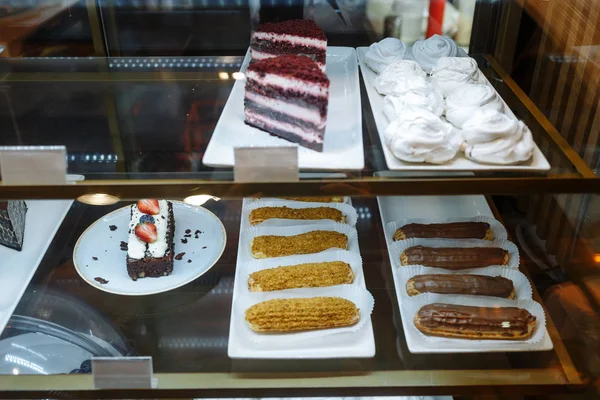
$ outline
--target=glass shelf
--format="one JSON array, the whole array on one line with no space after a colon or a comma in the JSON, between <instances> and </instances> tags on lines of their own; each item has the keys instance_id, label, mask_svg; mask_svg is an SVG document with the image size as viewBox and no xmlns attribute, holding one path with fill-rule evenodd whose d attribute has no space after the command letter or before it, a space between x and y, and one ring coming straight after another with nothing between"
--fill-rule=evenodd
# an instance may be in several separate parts
<instances>
[{"instance_id":1,"label":"glass shelf","mask_svg":"<svg viewBox=\"0 0 600 400\"><path fill-rule=\"evenodd\" d=\"M0 127L3 132L0 145L48 145L63 144L67 146L68 173L85 175L85 180L62 188L50 186L22 187L0 186L0 198L75 198L84 193L108 193L127 200L166 192L171 197L183 197L193 194L208 194L220 197L240 197L260 193L267 195L299 195L329 193L353 195L506 193L575 192L600 192L600 181L542 114L490 56L475 55L483 71L517 116L526 122L551 166L547 173L494 171L486 172L396 172L388 170L365 90L361 83L365 167L358 171L314 171L300 173L300 181L278 184L234 183L232 169L206 167L202 162L202 158L233 84L232 74L239 70L243 56L195 57L4 59L0 61Z\"/></svg>"},{"instance_id":2,"label":"glass shelf","mask_svg":"<svg viewBox=\"0 0 600 400\"><path fill-rule=\"evenodd\" d=\"M109 325L118 333L111 343L118 343L123 354L152 356L158 389L129 391L107 390L94 393L94 397L128 396L141 397L182 396L227 396L231 397L298 396L352 395L449 394L469 394L516 390L521 394L566 392L583 384L551 320L547 323L554 346L553 351L520 353L444 354L434 355L412 354L408 351L400 318L377 202L372 199L353 199L354 207L365 210L357 225L367 288L374 296L376 307L372 317L377 354L371 359L291 360L234 360L226 356L240 220L241 201L210 201L204 205L222 220L228 233L227 245L223 256L210 271L192 283L164 294L126 298L97 290L82 280L72 266L72 252L78 237L92 222L124 204L96 208L75 202L24 295L53 296L58 294L81 310L83 303L96 322L94 326L102 326L102 338L106 338ZM79 397L94 388L90 375L13 376L0 374L0 387L7 393L26 390L27 394L42 397L60 393ZM60 314L55 302L39 302L32 308L22 300L15 313L43 317Z\"/></svg>"}]
</instances>

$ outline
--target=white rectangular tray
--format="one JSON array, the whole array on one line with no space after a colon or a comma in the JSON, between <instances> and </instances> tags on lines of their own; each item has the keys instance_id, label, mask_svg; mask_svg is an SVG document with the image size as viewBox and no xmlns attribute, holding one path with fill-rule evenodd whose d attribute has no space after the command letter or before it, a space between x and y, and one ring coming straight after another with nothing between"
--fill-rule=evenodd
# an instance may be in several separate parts
<instances>
[{"instance_id":1,"label":"white rectangular tray","mask_svg":"<svg viewBox=\"0 0 600 400\"><path fill-rule=\"evenodd\" d=\"M357 52L361 70L375 122L383 150L387 166L391 170L420 171L496 171L504 170L517 171L546 171L550 169L550 165L536 143L535 146L532 159L526 163L518 165L500 165L482 164L472 161L461 155L449 162L439 165L423 163L410 163L402 161L396 158L385 143L383 135L389 123L383 112L383 103L384 97L377 92L373 84L377 74L368 67L365 62L365 54L369 47L358 47ZM506 113L514 118L516 118L505 102ZM491 86L489 82L486 77L487 84Z\"/></svg>"},{"instance_id":2,"label":"white rectangular tray","mask_svg":"<svg viewBox=\"0 0 600 400\"><path fill-rule=\"evenodd\" d=\"M341 340L335 335L330 335L311 342L310 346L294 349L275 349L253 348L247 345L247 341L239 336L245 332L241 324L246 322L231 318L228 348L228 357L233 358L274 359L313 359L336 358L369 358L375 356L375 344L372 323L370 319L364 327L355 332L343 334ZM248 295L246 288L248 271L247 267L254 259L248 256L249 252L244 247L243 243L247 243L246 234L250 228L247 204L253 199L243 199L235 278L233 291L232 314L238 300ZM361 279L356 282L362 288L366 290L365 280ZM360 255L358 249L354 251Z\"/></svg>"},{"instance_id":3,"label":"white rectangular tray","mask_svg":"<svg viewBox=\"0 0 600 400\"><path fill-rule=\"evenodd\" d=\"M495 218L484 196L478 195L470 196L393 196L377 197L383 226L392 221L407 218L430 218L435 221L452 216L476 216L480 215ZM397 298L408 349L412 353L463 353L488 352L545 351L550 350L554 347L547 331L542 340L536 343L527 344L515 342L503 342L498 345L496 341L488 347L458 346L455 342L461 342L449 339L442 345L436 342L429 342L416 335L410 325L414 316L410 315L403 315L401 302L411 300L399 295L404 288L399 275L392 271ZM386 244L393 242L389 232L384 230ZM388 244L388 253L392 269L394 264L390 246Z\"/></svg>"},{"instance_id":4,"label":"white rectangular tray","mask_svg":"<svg viewBox=\"0 0 600 400\"><path fill-rule=\"evenodd\" d=\"M327 75L330 81L327 123L323 152L318 152L299 146L298 159L299 169L340 170L359 170L364 168L364 158L360 91L358 75L358 64L354 48L346 47L327 47ZM297 146L287 141L245 124L243 104L245 85L245 80L241 79L236 81L214 131L203 159L205 165L215 167L230 167L234 165L234 147L285 146ZM249 50L239 71L245 72L250 60Z\"/></svg>"},{"instance_id":5,"label":"white rectangular tray","mask_svg":"<svg viewBox=\"0 0 600 400\"><path fill-rule=\"evenodd\" d=\"M72 200L55 201L45 200L26 200L28 210L26 219L23 248L20 252L0 245L0 333L2 332L31 280L63 220L71 206Z\"/></svg>"}]
</instances>

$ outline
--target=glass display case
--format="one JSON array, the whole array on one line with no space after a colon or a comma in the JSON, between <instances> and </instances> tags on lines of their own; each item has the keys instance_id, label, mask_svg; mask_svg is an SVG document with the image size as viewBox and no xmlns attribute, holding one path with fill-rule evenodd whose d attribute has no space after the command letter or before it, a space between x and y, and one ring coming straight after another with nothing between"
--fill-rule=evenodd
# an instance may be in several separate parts
<instances>
[{"instance_id":1,"label":"glass display case","mask_svg":"<svg viewBox=\"0 0 600 400\"><path fill-rule=\"evenodd\" d=\"M457 0L0 0L0 398L117 398L458 396L462 397L597 396L600 385L600 276L599 81L600 9L594 1Z\"/></svg>"}]
</instances>

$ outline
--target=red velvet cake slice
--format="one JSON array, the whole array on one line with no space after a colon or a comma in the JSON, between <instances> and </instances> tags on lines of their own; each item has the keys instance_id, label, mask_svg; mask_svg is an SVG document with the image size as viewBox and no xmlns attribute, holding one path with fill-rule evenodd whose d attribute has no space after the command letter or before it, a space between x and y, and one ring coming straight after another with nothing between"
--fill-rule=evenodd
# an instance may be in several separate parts
<instances>
[{"instance_id":1,"label":"red velvet cake slice","mask_svg":"<svg viewBox=\"0 0 600 400\"><path fill-rule=\"evenodd\" d=\"M246 72L246 81L244 102L245 122L250 125L305 147L318 151L322 151L326 124L329 88L329 80L314 61L307 57L286 55L259 61L250 65Z\"/></svg>"},{"instance_id":2,"label":"red velvet cake slice","mask_svg":"<svg viewBox=\"0 0 600 400\"><path fill-rule=\"evenodd\" d=\"M327 39L325 34L312 20L292 20L279 23L267 23L260 26L253 32L251 40L251 50L252 62L283 55L302 55L312 58L325 73L326 59Z\"/></svg>"}]
</instances>

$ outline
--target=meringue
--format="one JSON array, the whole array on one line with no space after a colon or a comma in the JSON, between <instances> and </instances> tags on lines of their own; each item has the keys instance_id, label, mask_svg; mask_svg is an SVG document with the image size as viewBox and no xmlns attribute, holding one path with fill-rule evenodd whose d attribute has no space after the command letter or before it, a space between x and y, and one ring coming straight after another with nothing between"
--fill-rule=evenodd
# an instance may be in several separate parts
<instances>
[{"instance_id":1,"label":"meringue","mask_svg":"<svg viewBox=\"0 0 600 400\"><path fill-rule=\"evenodd\" d=\"M409 49L401 40L389 37L370 45L368 50L365 55L365 59L367 66L377 73L381 73L384 68L394 62L406 58L409 54Z\"/></svg>"},{"instance_id":2,"label":"meringue","mask_svg":"<svg viewBox=\"0 0 600 400\"><path fill-rule=\"evenodd\" d=\"M494 164L513 164L523 162L531 158L534 147L531 131L524 123L492 109L479 109L464 125L462 133L464 140L464 150L466 157L478 162Z\"/></svg>"},{"instance_id":3,"label":"meringue","mask_svg":"<svg viewBox=\"0 0 600 400\"><path fill-rule=\"evenodd\" d=\"M383 95L391 95L398 96L407 91L416 89L425 90L433 90L426 77L426 75L414 61L407 60L403 60L387 66L378 77L374 81L373 85L378 92Z\"/></svg>"},{"instance_id":4,"label":"meringue","mask_svg":"<svg viewBox=\"0 0 600 400\"><path fill-rule=\"evenodd\" d=\"M460 86L466 83L484 83L486 82L478 68L476 61L469 57L442 57L433 68L431 72L430 82L435 90L439 91L442 95L447 96Z\"/></svg>"},{"instance_id":5,"label":"meringue","mask_svg":"<svg viewBox=\"0 0 600 400\"><path fill-rule=\"evenodd\" d=\"M466 83L455 89L451 94L446 97L446 119L457 128L463 128L463 124L480 108L495 110L502 113L504 109L504 104L493 87L486 85L474 84Z\"/></svg>"},{"instance_id":6,"label":"meringue","mask_svg":"<svg viewBox=\"0 0 600 400\"><path fill-rule=\"evenodd\" d=\"M383 105L383 111L387 118L391 121L395 120L402 115L407 107L423 108L431 112L438 117L442 116L444 109L444 104L442 96L434 90L413 89L401 94L398 96L386 96Z\"/></svg>"},{"instance_id":7,"label":"meringue","mask_svg":"<svg viewBox=\"0 0 600 400\"><path fill-rule=\"evenodd\" d=\"M455 42L450 38L436 34L425 40L420 40L414 43L412 50L412 58L420 64L423 69L428 73L430 73L441 57L458 57L463 56L464 52L460 52Z\"/></svg>"},{"instance_id":8,"label":"meringue","mask_svg":"<svg viewBox=\"0 0 600 400\"><path fill-rule=\"evenodd\" d=\"M446 162L454 158L459 150L462 142L459 131L432 113L424 109L414 108L412 111L393 121L384 132L385 139L393 154L401 160L409 162L424 162L438 164Z\"/></svg>"}]
</instances>

